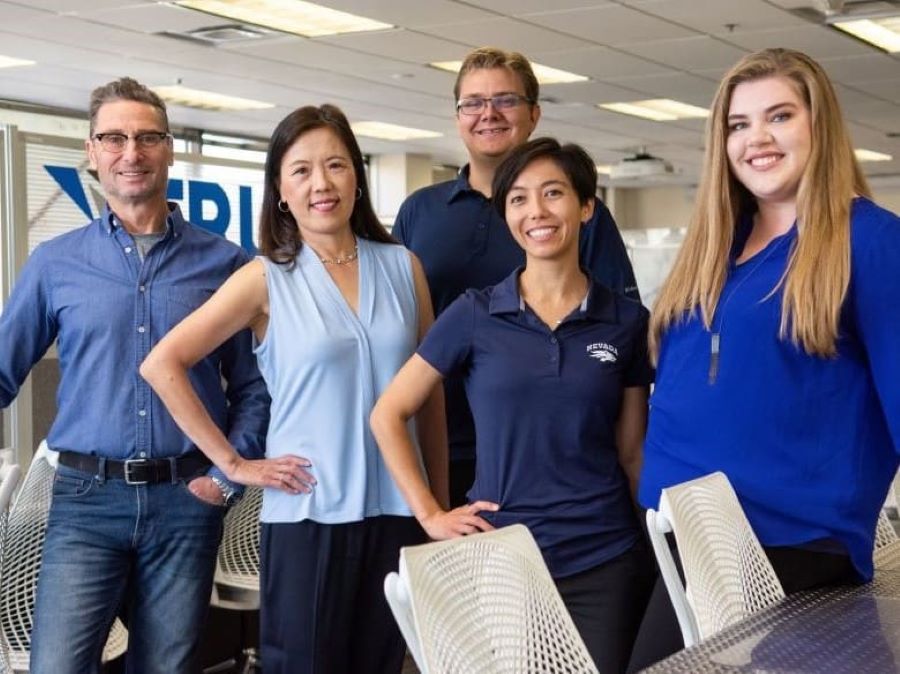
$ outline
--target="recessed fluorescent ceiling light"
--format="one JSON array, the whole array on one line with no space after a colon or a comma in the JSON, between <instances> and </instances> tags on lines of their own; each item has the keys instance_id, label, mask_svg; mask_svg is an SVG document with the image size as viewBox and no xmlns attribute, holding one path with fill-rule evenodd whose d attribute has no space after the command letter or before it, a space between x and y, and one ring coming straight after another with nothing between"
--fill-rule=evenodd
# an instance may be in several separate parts
<instances>
[{"instance_id":1,"label":"recessed fluorescent ceiling light","mask_svg":"<svg viewBox=\"0 0 900 674\"><path fill-rule=\"evenodd\" d=\"M532 69L539 83L549 85L549 84L568 83L587 81L589 78L581 75L531 62ZM462 61L447 61L443 62L433 62L429 64L431 67L455 73L459 71L462 65Z\"/></svg>"},{"instance_id":2,"label":"recessed fluorescent ceiling light","mask_svg":"<svg viewBox=\"0 0 900 674\"><path fill-rule=\"evenodd\" d=\"M352 124L352 128L355 134L368 137L394 141L408 140L440 137L442 134L437 132L374 121L365 121Z\"/></svg>"},{"instance_id":3,"label":"recessed fluorescent ceiling light","mask_svg":"<svg viewBox=\"0 0 900 674\"><path fill-rule=\"evenodd\" d=\"M598 174L606 175L610 174L612 169L611 165L596 165L596 169Z\"/></svg>"},{"instance_id":4,"label":"recessed fluorescent ceiling light","mask_svg":"<svg viewBox=\"0 0 900 674\"><path fill-rule=\"evenodd\" d=\"M173 4L218 16L279 31L310 37L389 29L395 26L301 0L178 0Z\"/></svg>"},{"instance_id":5,"label":"recessed fluorescent ceiling light","mask_svg":"<svg viewBox=\"0 0 900 674\"><path fill-rule=\"evenodd\" d=\"M19 66L34 65L35 61L21 59L0 55L0 68L15 67Z\"/></svg>"},{"instance_id":6,"label":"recessed fluorescent ceiling light","mask_svg":"<svg viewBox=\"0 0 900 674\"><path fill-rule=\"evenodd\" d=\"M857 160L861 162L891 161L893 159L892 155L882 153L865 149L859 148L854 150L855 155Z\"/></svg>"},{"instance_id":7,"label":"recessed fluorescent ceiling light","mask_svg":"<svg viewBox=\"0 0 900 674\"><path fill-rule=\"evenodd\" d=\"M900 52L900 16L882 18L836 21L832 25L841 30L891 53Z\"/></svg>"},{"instance_id":8,"label":"recessed fluorescent ceiling light","mask_svg":"<svg viewBox=\"0 0 900 674\"><path fill-rule=\"evenodd\" d=\"M706 118L710 112L706 109L669 99L650 99L639 101L597 104L599 107L613 111L656 121L670 121L691 118Z\"/></svg>"},{"instance_id":9,"label":"recessed fluorescent ceiling light","mask_svg":"<svg viewBox=\"0 0 900 674\"><path fill-rule=\"evenodd\" d=\"M189 88L181 85L151 87L160 97L170 104L209 110L244 110L267 109L275 105L255 100L225 95L207 91Z\"/></svg>"}]
</instances>

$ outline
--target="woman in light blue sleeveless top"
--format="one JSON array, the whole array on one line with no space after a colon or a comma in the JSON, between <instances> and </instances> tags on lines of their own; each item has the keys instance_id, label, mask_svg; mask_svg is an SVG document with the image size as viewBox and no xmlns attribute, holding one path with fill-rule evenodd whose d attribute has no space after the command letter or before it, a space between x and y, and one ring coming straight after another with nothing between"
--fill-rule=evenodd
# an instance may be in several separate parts
<instances>
[{"instance_id":1,"label":"woman in light blue sleeveless top","mask_svg":"<svg viewBox=\"0 0 900 674\"><path fill-rule=\"evenodd\" d=\"M205 304L159 343L142 370L185 432L233 482L264 487L261 547L261 655L266 674L329 672L399 672L406 648L382 594L383 577L398 565L399 548L425 539L385 466L367 424L373 405L403 363L409 358L434 318L426 282L418 260L394 241L378 221L370 201L360 149L344 115L332 105L299 107L274 130L267 159L260 233L261 256L241 269ZM257 360L272 397L266 461L243 461L211 422L192 388L187 368L235 332L248 327L255 333ZM418 464L446 504L446 436L442 399L439 392L413 422Z\"/></svg>"}]
</instances>

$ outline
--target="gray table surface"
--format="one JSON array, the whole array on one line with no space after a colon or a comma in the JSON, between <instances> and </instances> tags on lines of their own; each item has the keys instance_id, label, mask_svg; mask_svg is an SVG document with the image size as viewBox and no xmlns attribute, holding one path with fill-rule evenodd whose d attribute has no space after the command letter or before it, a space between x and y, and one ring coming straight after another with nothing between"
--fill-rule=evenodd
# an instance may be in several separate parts
<instances>
[{"instance_id":1,"label":"gray table surface","mask_svg":"<svg viewBox=\"0 0 900 674\"><path fill-rule=\"evenodd\" d=\"M777 605L753 615L691 648L679 652L644 671L648 674L696 674L737 672L768 673L889 674L900 671L900 569L877 569L874 581L863 586L841 587L792 595Z\"/></svg>"}]
</instances>

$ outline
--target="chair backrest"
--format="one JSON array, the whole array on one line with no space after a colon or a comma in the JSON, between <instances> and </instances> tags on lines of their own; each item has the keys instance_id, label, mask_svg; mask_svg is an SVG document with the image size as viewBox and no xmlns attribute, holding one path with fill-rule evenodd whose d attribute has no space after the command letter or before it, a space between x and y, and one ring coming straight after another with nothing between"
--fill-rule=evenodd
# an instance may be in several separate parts
<instances>
[{"instance_id":1,"label":"chair backrest","mask_svg":"<svg viewBox=\"0 0 900 674\"><path fill-rule=\"evenodd\" d=\"M9 512L2 557L0 561L0 577L2 581L0 592L0 631L9 650L9 663L13 671L27 671L29 667L31 637L37 584L48 517L52 499L53 483L58 462L58 453L51 450L43 440L34 455L19 492ZM124 653L127 648L127 631L117 618L112 627L102 655L102 660L106 662ZM4 488L0 484L0 494Z\"/></svg>"},{"instance_id":2,"label":"chair backrest","mask_svg":"<svg viewBox=\"0 0 900 674\"><path fill-rule=\"evenodd\" d=\"M671 523L663 515L652 509L647 509L646 514L647 530L662 577L677 618L685 647L693 646L700 641L700 635L693 609L690 605L670 547L665 534L672 533Z\"/></svg>"},{"instance_id":3,"label":"chair backrest","mask_svg":"<svg viewBox=\"0 0 900 674\"><path fill-rule=\"evenodd\" d=\"M879 512L875 533L874 552L898 542L899 538L885 511L882 508Z\"/></svg>"},{"instance_id":4,"label":"chair backrest","mask_svg":"<svg viewBox=\"0 0 900 674\"><path fill-rule=\"evenodd\" d=\"M21 477L21 470L18 464L3 463L0 467L0 513L7 514L12 497Z\"/></svg>"},{"instance_id":5,"label":"chair backrest","mask_svg":"<svg viewBox=\"0 0 900 674\"><path fill-rule=\"evenodd\" d=\"M394 571L385 576L384 587L385 596L403 637L407 644L408 649L420 671L426 671L421 653L421 649L413 615L412 602L406 580Z\"/></svg>"},{"instance_id":6,"label":"chair backrest","mask_svg":"<svg viewBox=\"0 0 900 674\"><path fill-rule=\"evenodd\" d=\"M401 549L399 574L409 595L419 650L420 667L425 673L464 672L471 674L492 674L496 672L538 673L597 672L593 662L565 607L534 540L525 525L513 525L495 531Z\"/></svg>"},{"instance_id":7,"label":"chair backrest","mask_svg":"<svg viewBox=\"0 0 900 674\"><path fill-rule=\"evenodd\" d=\"M659 513L671 524L685 576L687 600L693 611L700 638L706 638L757 611L772 605L784 598L784 591L756 536L753 531L727 478L722 472L715 473L662 490Z\"/></svg>"},{"instance_id":8,"label":"chair backrest","mask_svg":"<svg viewBox=\"0 0 900 674\"><path fill-rule=\"evenodd\" d=\"M900 540L895 529L886 512L882 509L879 514L876 526L873 550L873 564L876 569L900 570Z\"/></svg>"},{"instance_id":9,"label":"chair backrest","mask_svg":"<svg viewBox=\"0 0 900 674\"><path fill-rule=\"evenodd\" d=\"M10 660L14 669L26 668L29 655L35 598L35 591L47 521L52 495L55 453L48 449L45 443L41 443L31 462L18 495L15 500L9 513L6 538L0 568L0 577L3 581L0 596L0 626L10 651Z\"/></svg>"},{"instance_id":10,"label":"chair backrest","mask_svg":"<svg viewBox=\"0 0 900 674\"><path fill-rule=\"evenodd\" d=\"M3 463L0 467L0 559L2 559L7 534L8 514L8 507L15 489L18 484L21 474L21 469L17 464ZM5 672L10 669L9 656L9 648L1 630L0 633L0 671ZM0 585L5 580L0 575Z\"/></svg>"},{"instance_id":11,"label":"chair backrest","mask_svg":"<svg viewBox=\"0 0 900 674\"><path fill-rule=\"evenodd\" d=\"M213 602L217 606L230 609L249 610L259 608L259 569L260 513L262 505L262 489L254 487L247 487L243 497L225 516L223 535L218 552L215 576L215 592Z\"/></svg>"}]
</instances>

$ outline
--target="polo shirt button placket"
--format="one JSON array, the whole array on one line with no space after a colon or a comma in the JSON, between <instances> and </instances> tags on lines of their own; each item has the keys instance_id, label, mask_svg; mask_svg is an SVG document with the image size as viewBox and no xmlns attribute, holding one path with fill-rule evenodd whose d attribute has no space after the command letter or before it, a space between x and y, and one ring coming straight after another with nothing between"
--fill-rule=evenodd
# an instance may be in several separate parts
<instances>
[{"instance_id":1,"label":"polo shirt button placket","mask_svg":"<svg viewBox=\"0 0 900 674\"><path fill-rule=\"evenodd\" d=\"M555 374L559 376L560 350L559 340L554 333L549 336L550 350L549 362L555 366Z\"/></svg>"}]
</instances>

